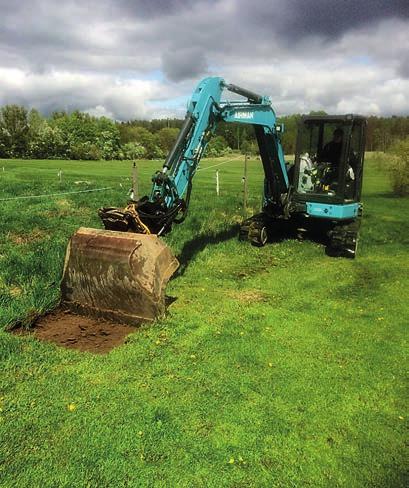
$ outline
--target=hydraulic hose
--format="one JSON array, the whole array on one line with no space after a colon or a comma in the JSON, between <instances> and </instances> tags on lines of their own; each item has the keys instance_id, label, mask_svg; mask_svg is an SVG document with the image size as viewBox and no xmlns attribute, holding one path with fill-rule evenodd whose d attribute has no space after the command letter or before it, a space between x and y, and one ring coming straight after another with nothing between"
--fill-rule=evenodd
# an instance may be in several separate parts
<instances>
[{"instance_id":1,"label":"hydraulic hose","mask_svg":"<svg viewBox=\"0 0 409 488\"><path fill-rule=\"evenodd\" d=\"M186 136L188 135L191 128L194 122L194 119L191 113L188 113L185 119L182 127L179 133L175 143L168 155L163 166L163 172L167 172L172 166L178 153L183 147L185 144Z\"/></svg>"}]
</instances>

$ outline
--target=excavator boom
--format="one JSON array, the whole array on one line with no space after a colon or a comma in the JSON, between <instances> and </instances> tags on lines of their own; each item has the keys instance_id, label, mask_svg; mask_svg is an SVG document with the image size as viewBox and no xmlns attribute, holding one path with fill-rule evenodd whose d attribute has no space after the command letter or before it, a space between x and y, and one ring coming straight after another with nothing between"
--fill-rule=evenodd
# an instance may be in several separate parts
<instances>
[{"instance_id":1,"label":"excavator boom","mask_svg":"<svg viewBox=\"0 0 409 488\"><path fill-rule=\"evenodd\" d=\"M269 97L259 95L236 85L226 83L221 77L209 77L199 83L192 95L184 122L176 141L168 155L161 170L156 172L152 179L153 183L150 195L132 203L132 209L103 208L98 211L106 229L126 231L163 235L170 231L173 223L182 223L187 214L194 175L206 148L219 122L236 123L254 126L265 176L264 206L275 206L282 212L282 203L289 190L289 183L283 151L280 138L284 127L276 122L276 116ZM222 101L221 97L224 90L240 95L247 100Z\"/></svg>"},{"instance_id":2,"label":"excavator boom","mask_svg":"<svg viewBox=\"0 0 409 488\"><path fill-rule=\"evenodd\" d=\"M157 237L171 231L172 223L180 223L186 218L193 178L206 147L219 121L234 122L254 125L266 178L265 198L268 204L281 205L282 197L288 190L288 179L280 139L281 127L277 125L270 99L234 85L227 85L222 78L214 77L202 80L193 93L182 129L161 170L154 175L151 194L137 201L131 201L125 209L107 208L100 209L99 214L106 230L80 228L73 236L68 246L61 289L63 304L74 311L133 324L162 316L165 309L164 292L166 284L179 265L169 248ZM246 101L221 102L221 96L224 89L245 97Z\"/></svg>"}]
</instances>

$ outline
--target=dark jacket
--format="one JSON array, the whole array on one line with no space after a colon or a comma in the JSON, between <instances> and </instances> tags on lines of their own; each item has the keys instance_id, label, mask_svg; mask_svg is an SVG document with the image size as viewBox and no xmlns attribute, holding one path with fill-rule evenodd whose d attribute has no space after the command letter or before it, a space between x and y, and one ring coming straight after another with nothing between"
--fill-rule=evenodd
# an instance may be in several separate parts
<instances>
[{"instance_id":1,"label":"dark jacket","mask_svg":"<svg viewBox=\"0 0 409 488\"><path fill-rule=\"evenodd\" d=\"M331 141L325 145L321 154L320 158L321 162L329 162L337 166L340 161L342 150L342 141L338 143Z\"/></svg>"}]
</instances>

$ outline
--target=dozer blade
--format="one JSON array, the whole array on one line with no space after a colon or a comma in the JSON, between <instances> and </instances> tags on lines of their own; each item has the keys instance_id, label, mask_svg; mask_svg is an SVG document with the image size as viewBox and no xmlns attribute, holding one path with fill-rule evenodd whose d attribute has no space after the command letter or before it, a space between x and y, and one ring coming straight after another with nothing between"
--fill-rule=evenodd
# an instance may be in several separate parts
<instances>
[{"instance_id":1,"label":"dozer blade","mask_svg":"<svg viewBox=\"0 0 409 488\"><path fill-rule=\"evenodd\" d=\"M72 237L67 248L61 289L62 295L62 306L78 313L134 325L146 321L151 321L163 315L165 311L165 299L164 292L166 284L179 265L169 248L155 235L149 235L83 228L79 228Z\"/></svg>"}]
</instances>

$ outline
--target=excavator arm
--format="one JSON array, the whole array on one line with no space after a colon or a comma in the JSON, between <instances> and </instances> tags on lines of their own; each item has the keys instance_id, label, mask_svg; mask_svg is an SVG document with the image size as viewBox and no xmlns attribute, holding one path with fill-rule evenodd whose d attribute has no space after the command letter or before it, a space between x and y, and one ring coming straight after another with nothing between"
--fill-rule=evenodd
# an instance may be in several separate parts
<instances>
[{"instance_id":1,"label":"excavator arm","mask_svg":"<svg viewBox=\"0 0 409 488\"><path fill-rule=\"evenodd\" d=\"M222 78L205 78L196 88L189 103L185 120L176 141L161 170L154 174L151 194L137 201L131 201L125 209L111 208L100 209L99 213L106 230L81 228L73 235L68 245L61 288L63 306L75 312L133 324L142 321L152 321L164 314L165 306L164 294L166 283L178 266L178 262L170 250L158 236L170 231L173 223L180 223L186 217L192 185L192 181L210 138L220 121L254 125L265 175L264 208L274 211L281 209L289 187L288 180L280 138L282 127L276 124L276 118L269 99L236 86L226 84ZM224 89L245 97L244 101L222 101L221 96Z\"/></svg>"},{"instance_id":2,"label":"excavator arm","mask_svg":"<svg viewBox=\"0 0 409 488\"><path fill-rule=\"evenodd\" d=\"M221 77L210 77L201 81L196 88L189 102L185 119L174 146L169 153L161 170L152 177L153 185L150 195L130 204L124 212L118 209L101 209L99 213L106 228L113 230L132 230L139 233L150 233L161 235L169 232L173 223L179 223L186 219L193 179L200 161L209 142L220 121L254 125L265 175L264 207L280 209L289 186L283 151L280 140L282 125L276 123L276 117L269 98L231 84L227 84ZM222 101L221 97L224 90L244 96L245 101Z\"/></svg>"},{"instance_id":3,"label":"excavator arm","mask_svg":"<svg viewBox=\"0 0 409 488\"><path fill-rule=\"evenodd\" d=\"M290 219L292 210L292 194L280 139L283 128L277 121L270 99L234 85L228 84L221 78L211 77L201 81L192 95L181 131L161 170L154 174L151 193L137 201L131 201L125 209L111 208L100 209L99 213L106 230L80 228L72 237L68 245L61 288L63 306L75 312L133 324L143 321L153 321L165 312L165 285L179 265L178 261L163 241L158 237L170 231L173 223L180 223L186 218L193 179L210 138L221 121L254 126L265 177L262 212L247 219L241 224L240 235L256 245L264 245L268 237L267 225L276 219ZM348 226L354 217L346 212L358 212L358 202L339 205L333 203L333 195L326 201L298 200L296 209L301 217L309 211L311 215L328 221L333 226L333 219L340 219L343 227L331 227L329 235L336 253L344 252L355 255L357 240L357 230ZM244 100L222 101L221 97L224 90L240 95ZM345 175L340 186L345 185Z\"/></svg>"}]
</instances>

